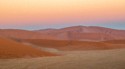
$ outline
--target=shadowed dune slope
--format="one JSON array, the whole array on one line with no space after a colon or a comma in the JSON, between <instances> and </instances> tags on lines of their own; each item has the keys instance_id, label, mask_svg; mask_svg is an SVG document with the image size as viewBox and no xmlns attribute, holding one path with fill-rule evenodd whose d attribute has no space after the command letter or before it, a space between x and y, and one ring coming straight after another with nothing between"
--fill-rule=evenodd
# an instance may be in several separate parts
<instances>
[{"instance_id":1,"label":"shadowed dune slope","mask_svg":"<svg viewBox=\"0 0 125 69\"><path fill-rule=\"evenodd\" d=\"M85 41L75 41L61 40L48 40L34 39L26 39L28 40L24 40L31 43L35 45L37 45L43 47L55 48L61 50L67 50L69 51L74 50L72 51L77 50L103 50L112 49L125 48L125 45L116 45L104 42L99 42Z\"/></svg>"},{"instance_id":2,"label":"shadowed dune slope","mask_svg":"<svg viewBox=\"0 0 125 69\"><path fill-rule=\"evenodd\" d=\"M39 50L40 49L36 49L30 46L21 44L22 43L19 43L10 39L5 38L1 37L0 38L0 58L15 58L28 57L40 57L47 56L51 56L55 55L53 54Z\"/></svg>"}]
</instances>

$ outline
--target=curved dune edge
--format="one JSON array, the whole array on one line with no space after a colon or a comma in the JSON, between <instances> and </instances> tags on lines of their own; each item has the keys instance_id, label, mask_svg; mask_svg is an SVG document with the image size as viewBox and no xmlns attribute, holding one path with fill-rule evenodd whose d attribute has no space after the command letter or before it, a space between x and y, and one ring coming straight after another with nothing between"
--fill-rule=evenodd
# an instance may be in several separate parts
<instances>
[{"instance_id":1,"label":"curved dune edge","mask_svg":"<svg viewBox=\"0 0 125 69\"><path fill-rule=\"evenodd\" d=\"M5 37L0 37L0 58L25 58L23 57L27 58L31 57L29 58L36 57L40 57L51 56L55 56L57 55L48 52L42 51L40 50L27 45L23 45L23 44L17 42L10 39L4 38Z\"/></svg>"}]
</instances>

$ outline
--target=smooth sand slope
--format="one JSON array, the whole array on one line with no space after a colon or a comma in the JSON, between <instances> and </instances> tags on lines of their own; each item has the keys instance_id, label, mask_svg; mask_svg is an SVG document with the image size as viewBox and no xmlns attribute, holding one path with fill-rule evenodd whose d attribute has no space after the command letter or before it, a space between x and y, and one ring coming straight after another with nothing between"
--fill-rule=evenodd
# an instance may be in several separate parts
<instances>
[{"instance_id":1,"label":"smooth sand slope","mask_svg":"<svg viewBox=\"0 0 125 69\"><path fill-rule=\"evenodd\" d=\"M46 56L50 56L55 55L47 52L45 52L40 50L27 45L24 45L20 43L13 40L2 37L0 37L0 58L14 58L27 57L39 57Z\"/></svg>"},{"instance_id":2,"label":"smooth sand slope","mask_svg":"<svg viewBox=\"0 0 125 69\"><path fill-rule=\"evenodd\" d=\"M119 49L115 50L111 50L89 51L77 51L64 52L66 53L70 53L67 55L63 56L47 57L40 58L26 59L5 59L7 60L0 59L0 69L125 69L125 49Z\"/></svg>"},{"instance_id":3,"label":"smooth sand slope","mask_svg":"<svg viewBox=\"0 0 125 69\"><path fill-rule=\"evenodd\" d=\"M63 51L77 51L92 50L105 50L114 49L125 48L125 44L116 44L116 42L112 43L108 42L110 41L104 42L99 42L85 41L76 41L62 40L49 40L35 39L26 39L28 40L23 40L25 41L38 46L40 47L44 47L53 48Z\"/></svg>"}]
</instances>

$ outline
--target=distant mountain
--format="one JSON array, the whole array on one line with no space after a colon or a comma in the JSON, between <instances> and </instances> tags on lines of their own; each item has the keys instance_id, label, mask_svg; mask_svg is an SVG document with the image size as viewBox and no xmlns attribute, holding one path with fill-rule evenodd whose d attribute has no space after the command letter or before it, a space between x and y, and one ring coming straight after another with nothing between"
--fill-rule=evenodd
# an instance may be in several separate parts
<instances>
[{"instance_id":1,"label":"distant mountain","mask_svg":"<svg viewBox=\"0 0 125 69\"><path fill-rule=\"evenodd\" d=\"M107 28L94 26L72 26L74 27L70 27L59 29L45 29L32 31L20 30L15 30L11 29L5 30L0 30L0 35L2 35L8 37L16 38L21 39L44 39L59 40L72 40L87 41L98 41L113 40L118 40L125 39L125 30L119 30Z\"/></svg>"}]
</instances>

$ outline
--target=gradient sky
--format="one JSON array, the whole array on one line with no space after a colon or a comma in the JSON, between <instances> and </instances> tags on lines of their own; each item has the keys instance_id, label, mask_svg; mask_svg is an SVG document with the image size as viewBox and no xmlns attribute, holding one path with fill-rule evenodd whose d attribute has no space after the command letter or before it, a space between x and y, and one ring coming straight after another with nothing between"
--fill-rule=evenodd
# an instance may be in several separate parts
<instances>
[{"instance_id":1,"label":"gradient sky","mask_svg":"<svg viewBox=\"0 0 125 69\"><path fill-rule=\"evenodd\" d=\"M70 26L80 25L87 26L101 26L113 28L120 29L125 29L125 0L0 0L0 28L4 28L23 29L34 29L53 28L60 28Z\"/></svg>"}]
</instances>

